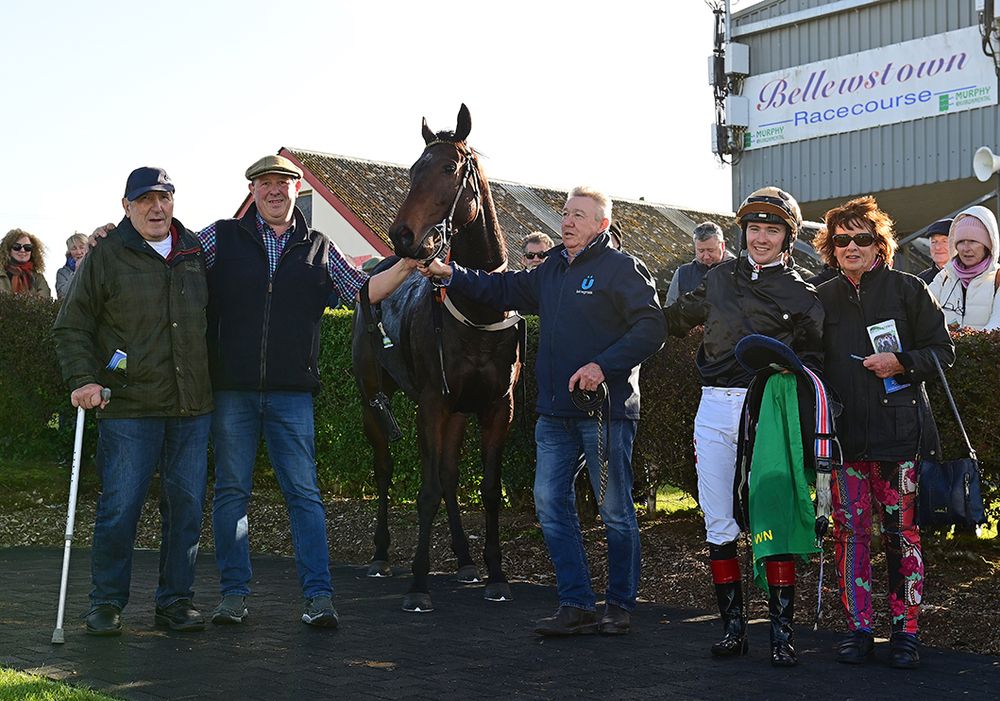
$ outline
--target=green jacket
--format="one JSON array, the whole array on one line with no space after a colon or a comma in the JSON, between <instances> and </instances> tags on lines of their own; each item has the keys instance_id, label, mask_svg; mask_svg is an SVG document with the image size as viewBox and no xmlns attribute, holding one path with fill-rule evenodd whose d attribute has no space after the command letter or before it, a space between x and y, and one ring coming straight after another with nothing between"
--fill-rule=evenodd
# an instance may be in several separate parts
<instances>
[{"instance_id":1,"label":"green jacket","mask_svg":"<svg viewBox=\"0 0 1000 701\"><path fill-rule=\"evenodd\" d=\"M213 410L206 341L207 288L203 255L197 239L174 218L172 232L177 232L171 256L166 260L153 250L125 218L112 233L89 253L77 271L72 291L61 307L53 327L57 354L64 378L72 391L93 381L112 390L112 398L99 418L173 417L201 415ZM105 369L116 349L127 353L127 372Z\"/></svg>"}]
</instances>

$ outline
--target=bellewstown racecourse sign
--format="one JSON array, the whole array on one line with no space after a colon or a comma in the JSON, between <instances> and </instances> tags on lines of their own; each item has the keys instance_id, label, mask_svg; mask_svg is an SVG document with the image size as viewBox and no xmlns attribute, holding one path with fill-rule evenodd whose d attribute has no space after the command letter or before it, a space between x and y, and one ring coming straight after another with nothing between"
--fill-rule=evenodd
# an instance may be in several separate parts
<instances>
[{"instance_id":1,"label":"bellewstown racecourse sign","mask_svg":"<svg viewBox=\"0 0 1000 701\"><path fill-rule=\"evenodd\" d=\"M846 132L997 104L997 78L992 60L982 52L979 27L966 28L757 76L749 76L744 80L743 95L750 100L749 126L744 138L744 149L753 149L831 134Z\"/></svg>"}]
</instances>

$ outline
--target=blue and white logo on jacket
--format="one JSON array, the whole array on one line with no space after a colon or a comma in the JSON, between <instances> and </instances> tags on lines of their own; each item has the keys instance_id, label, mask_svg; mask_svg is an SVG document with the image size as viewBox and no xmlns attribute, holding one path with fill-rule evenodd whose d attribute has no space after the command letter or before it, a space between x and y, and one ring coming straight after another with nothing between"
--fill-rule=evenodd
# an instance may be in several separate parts
<instances>
[{"instance_id":1,"label":"blue and white logo on jacket","mask_svg":"<svg viewBox=\"0 0 1000 701\"><path fill-rule=\"evenodd\" d=\"M594 279L593 275L587 275L582 281L579 289L575 292L578 294L584 294L589 295L593 294L592 289L594 285Z\"/></svg>"}]
</instances>

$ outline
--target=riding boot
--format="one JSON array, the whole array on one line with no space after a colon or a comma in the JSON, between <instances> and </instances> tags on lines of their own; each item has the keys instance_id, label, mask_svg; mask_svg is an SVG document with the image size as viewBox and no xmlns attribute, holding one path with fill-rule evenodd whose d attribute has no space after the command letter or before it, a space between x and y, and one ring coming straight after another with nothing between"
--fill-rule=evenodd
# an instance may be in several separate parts
<instances>
[{"instance_id":1,"label":"riding boot","mask_svg":"<svg viewBox=\"0 0 1000 701\"><path fill-rule=\"evenodd\" d=\"M713 578L724 634L721 640L712 645L711 654L717 657L727 657L747 654L748 644L743 606L743 596L739 566L737 558L735 542L720 546L710 545L711 563Z\"/></svg>"},{"instance_id":2,"label":"riding boot","mask_svg":"<svg viewBox=\"0 0 1000 701\"><path fill-rule=\"evenodd\" d=\"M789 667L798 664L794 646L793 620L795 591L795 568L793 560L783 560L777 561L767 560L766 569L769 592L769 604L771 659L772 665L778 667Z\"/></svg>"}]
</instances>

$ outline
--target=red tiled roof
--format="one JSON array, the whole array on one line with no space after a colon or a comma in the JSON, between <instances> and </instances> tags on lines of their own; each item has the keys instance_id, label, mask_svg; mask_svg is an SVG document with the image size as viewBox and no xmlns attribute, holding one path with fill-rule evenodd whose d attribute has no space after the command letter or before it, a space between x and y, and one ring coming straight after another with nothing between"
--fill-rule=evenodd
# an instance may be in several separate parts
<instances>
[{"instance_id":1,"label":"red tiled roof","mask_svg":"<svg viewBox=\"0 0 1000 701\"><path fill-rule=\"evenodd\" d=\"M388 230L407 192L409 182L407 166L290 148L282 150L303 165L328 192L320 193L329 200L331 195L339 201L330 203L337 208L345 207L391 249ZM732 215L699 211L624 199L614 199L614 217L624 232L626 250L643 260L661 286L665 288L676 267L693 259L691 232L683 229L662 211L668 210L675 220L688 220L696 224L708 220L717 222L727 234L727 241L732 248L737 244L738 229ZM527 188L534 196L529 204L533 207L539 199L557 215L565 201L565 191L496 180L489 180L500 223L506 239L512 267L520 267L520 243L527 234L537 230L547 233L558 242L560 233L553 230L518 198L517 191Z\"/></svg>"}]
</instances>

